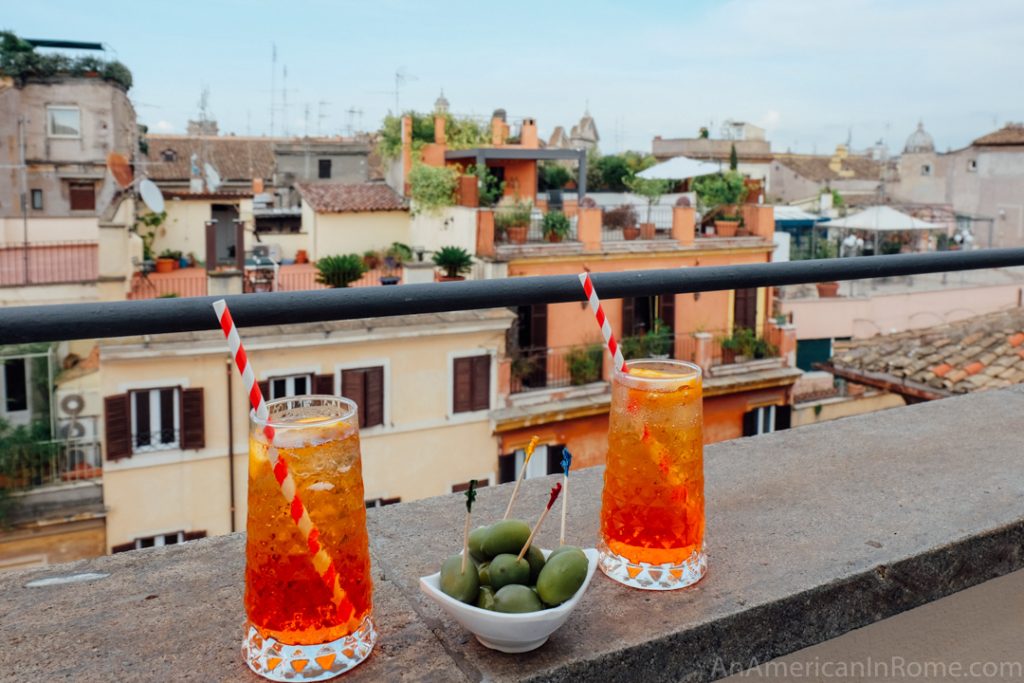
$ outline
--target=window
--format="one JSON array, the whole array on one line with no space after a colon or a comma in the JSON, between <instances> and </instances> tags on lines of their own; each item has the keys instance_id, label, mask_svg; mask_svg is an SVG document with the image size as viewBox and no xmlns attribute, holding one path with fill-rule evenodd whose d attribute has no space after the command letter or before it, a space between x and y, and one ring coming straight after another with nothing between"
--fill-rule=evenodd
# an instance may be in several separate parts
<instances>
[{"instance_id":1,"label":"window","mask_svg":"<svg viewBox=\"0 0 1024 683\"><path fill-rule=\"evenodd\" d=\"M382 366L348 369L341 370L341 395L355 402L358 406L359 428L366 428L384 424L384 370Z\"/></svg>"},{"instance_id":2,"label":"window","mask_svg":"<svg viewBox=\"0 0 1024 683\"><path fill-rule=\"evenodd\" d=\"M207 531L194 531L190 532L178 531L164 534L158 534L153 536L139 537L130 542L113 546L110 552L117 553L144 548L159 547L177 544L207 537Z\"/></svg>"},{"instance_id":3,"label":"window","mask_svg":"<svg viewBox=\"0 0 1024 683\"><path fill-rule=\"evenodd\" d=\"M136 453L177 447L180 421L179 389L174 387L129 392L131 400L132 449Z\"/></svg>"},{"instance_id":4,"label":"window","mask_svg":"<svg viewBox=\"0 0 1024 683\"><path fill-rule=\"evenodd\" d=\"M40 189L31 189L31 208L34 210L43 210L43 191Z\"/></svg>"},{"instance_id":5,"label":"window","mask_svg":"<svg viewBox=\"0 0 1024 683\"><path fill-rule=\"evenodd\" d=\"M921 166L921 176L931 176L932 172L932 166L929 164L925 164Z\"/></svg>"},{"instance_id":6,"label":"window","mask_svg":"<svg viewBox=\"0 0 1024 683\"><path fill-rule=\"evenodd\" d=\"M468 490L469 486L469 481L457 484L456 484L451 487L451 493L460 493ZM489 486L489 479L480 479L476 481L476 487L477 489Z\"/></svg>"},{"instance_id":7,"label":"window","mask_svg":"<svg viewBox=\"0 0 1024 683\"><path fill-rule=\"evenodd\" d=\"M48 133L48 137L69 138L77 138L81 136L80 115L80 111L78 107L47 107Z\"/></svg>"},{"instance_id":8,"label":"window","mask_svg":"<svg viewBox=\"0 0 1024 683\"><path fill-rule=\"evenodd\" d=\"M562 444L538 445L526 467L525 479L545 476L549 474L561 472ZM515 481L519 476L525 460L525 449L517 449L512 453L505 455L499 456L499 483L505 483Z\"/></svg>"},{"instance_id":9,"label":"window","mask_svg":"<svg viewBox=\"0 0 1024 683\"><path fill-rule=\"evenodd\" d=\"M167 162L172 162L176 161L177 157L175 150L171 149L166 149L161 152L161 157L162 161Z\"/></svg>"},{"instance_id":10,"label":"window","mask_svg":"<svg viewBox=\"0 0 1024 683\"><path fill-rule=\"evenodd\" d=\"M787 405L778 406L772 405L757 408L743 415L743 436L753 436L771 433L778 430L790 428L791 407Z\"/></svg>"},{"instance_id":11,"label":"window","mask_svg":"<svg viewBox=\"0 0 1024 683\"><path fill-rule=\"evenodd\" d=\"M332 160L328 159L320 159L318 162L318 177L321 179L331 179Z\"/></svg>"},{"instance_id":12,"label":"window","mask_svg":"<svg viewBox=\"0 0 1024 683\"><path fill-rule=\"evenodd\" d=\"M367 509L381 507L401 503L401 497L395 497L393 498L378 498L365 500L364 502Z\"/></svg>"},{"instance_id":13,"label":"window","mask_svg":"<svg viewBox=\"0 0 1024 683\"><path fill-rule=\"evenodd\" d=\"M108 460L116 460L129 457L136 453L177 448L184 450L197 450L205 447L204 406L204 393L202 388L163 387L131 391L123 394L104 397L104 438Z\"/></svg>"},{"instance_id":14,"label":"window","mask_svg":"<svg viewBox=\"0 0 1024 683\"><path fill-rule=\"evenodd\" d=\"M453 413L469 412L490 409L490 368L491 360L488 354L479 356L456 358L453 363Z\"/></svg>"},{"instance_id":15,"label":"window","mask_svg":"<svg viewBox=\"0 0 1024 683\"><path fill-rule=\"evenodd\" d=\"M69 193L70 209L74 211L95 211L95 184L91 182L73 182L69 184Z\"/></svg>"},{"instance_id":16,"label":"window","mask_svg":"<svg viewBox=\"0 0 1024 683\"><path fill-rule=\"evenodd\" d=\"M28 368L25 358L13 358L4 361L3 365L4 413L10 413L28 411Z\"/></svg>"},{"instance_id":17,"label":"window","mask_svg":"<svg viewBox=\"0 0 1024 683\"><path fill-rule=\"evenodd\" d=\"M312 381L311 375L306 374L289 376L270 378L269 383L269 399L274 399L306 395L311 393Z\"/></svg>"},{"instance_id":18,"label":"window","mask_svg":"<svg viewBox=\"0 0 1024 683\"><path fill-rule=\"evenodd\" d=\"M967 163L967 168L968 172L977 172L977 159L969 159Z\"/></svg>"}]
</instances>

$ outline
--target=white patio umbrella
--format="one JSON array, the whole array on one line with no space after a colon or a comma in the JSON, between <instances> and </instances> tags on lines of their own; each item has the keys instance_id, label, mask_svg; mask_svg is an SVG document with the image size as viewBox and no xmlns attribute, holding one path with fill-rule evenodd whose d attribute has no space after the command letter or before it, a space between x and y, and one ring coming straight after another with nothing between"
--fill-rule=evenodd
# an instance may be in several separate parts
<instances>
[{"instance_id":1,"label":"white patio umbrella","mask_svg":"<svg viewBox=\"0 0 1024 683\"><path fill-rule=\"evenodd\" d=\"M945 226L931 223L920 220L887 206L873 206L845 218L833 220L829 223L829 227L857 229L877 232L919 230L944 229Z\"/></svg>"},{"instance_id":2,"label":"white patio umbrella","mask_svg":"<svg viewBox=\"0 0 1024 683\"><path fill-rule=\"evenodd\" d=\"M700 176L715 174L721 172L720 164L683 157L675 157L666 161L651 167L637 174L640 178L655 180L683 180Z\"/></svg>"}]
</instances>

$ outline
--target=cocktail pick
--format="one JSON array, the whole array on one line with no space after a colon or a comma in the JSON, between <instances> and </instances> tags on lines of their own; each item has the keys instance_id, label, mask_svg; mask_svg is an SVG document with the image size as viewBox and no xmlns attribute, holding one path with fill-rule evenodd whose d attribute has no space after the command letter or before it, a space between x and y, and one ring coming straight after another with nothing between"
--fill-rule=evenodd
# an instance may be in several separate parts
<instances>
[{"instance_id":1,"label":"cocktail pick","mask_svg":"<svg viewBox=\"0 0 1024 683\"><path fill-rule=\"evenodd\" d=\"M572 456L569 450L563 447L562 451L563 455L561 465L563 472L563 487L564 494L562 497L561 514L560 545L565 545L566 511L568 504L568 476L572 460Z\"/></svg>"},{"instance_id":2,"label":"cocktail pick","mask_svg":"<svg viewBox=\"0 0 1024 683\"><path fill-rule=\"evenodd\" d=\"M464 542L460 574L464 574L466 570L467 562L469 554L468 543L469 529L470 531L471 509L476 497L476 487L477 481L473 478L469 483L469 487L466 492L467 501L466 502L466 515L464 529Z\"/></svg>"},{"instance_id":3,"label":"cocktail pick","mask_svg":"<svg viewBox=\"0 0 1024 683\"><path fill-rule=\"evenodd\" d=\"M517 561L522 559L532 543L534 537L558 497L563 484L559 482L552 488L549 500L546 506L517 557Z\"/></svg>"},{"instance_id":4,"label":"cocktail pick","mask_svg":"<svg viewBox=\"0 0 1024 683\"><path fill-rule=\"evenodd\" d=\"M525 450L525 456L523 464L518 476L505 513L503 517L503 520L508 518L527 468L527 466L539 440L537 436L533 436L530 441Z\"/></svg>"}]
</instances>

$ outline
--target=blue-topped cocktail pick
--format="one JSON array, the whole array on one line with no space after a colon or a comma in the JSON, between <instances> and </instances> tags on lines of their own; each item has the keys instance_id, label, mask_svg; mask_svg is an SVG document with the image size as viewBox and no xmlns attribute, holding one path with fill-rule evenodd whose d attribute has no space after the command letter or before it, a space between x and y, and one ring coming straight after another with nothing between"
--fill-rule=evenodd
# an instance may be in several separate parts
<instances>
[{"instance_id":1,"label":"blue-topped cocktail pick","mask_svg":"<svg viewBox=\"0 0 1024 683\"><path fill-rule=\"evenodd\" d=\"M568 476L572 460L572 456L569 450L563 447L562 451L563 457L561 461L561 465L563 472L563 491L561 517L560 545L565 545L566 512L568 503Z\"/></svg>"}]
</instances>

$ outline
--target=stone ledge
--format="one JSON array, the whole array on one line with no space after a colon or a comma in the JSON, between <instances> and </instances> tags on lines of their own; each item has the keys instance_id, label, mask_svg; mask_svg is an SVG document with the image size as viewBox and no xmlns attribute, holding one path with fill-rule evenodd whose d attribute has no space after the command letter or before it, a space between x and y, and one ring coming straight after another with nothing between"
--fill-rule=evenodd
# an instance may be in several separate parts
<instances>
[{"instance_id":1,"label":"stone ledge","mask_svg":"<svg viewBox=\"0 0 1024 683\"><path fill-rule=\"evenodd\" d=\"M716 656L728 661L762 661L823 641L1024 566L1024 474L1019 466L1020 443L1012 427L1024 406L1024 392L1017 388L928 403L709 446L706 465L710 570L703 582L688 590L660 594L627 589L598 575L572 618L546 645L529 655L509 656L486 650L417 591L417 577L435 570L440 558L460 545L462 499L448 496L370 511L369 522L374 563L376 618L383 637L371 659L343 680L599 680L710 681ZM238 656L242 619L242 536L236 535L1 576L0 588L6 602L0 616L6 670L17 679L134 680L253 680ZM602 470L596 468L575 473L570 501L569 542L592 545L597 532ZM541 507L554 478L526 481L516 512L531 519ZM502 515L510 486L482 489L474 517L482 523ZM109 577L84 583L29 589L27 581L78 572L108 573ZM544 547L557 543L557 524L548 523L539 540Z\"/></svg>"}]
</instances>

